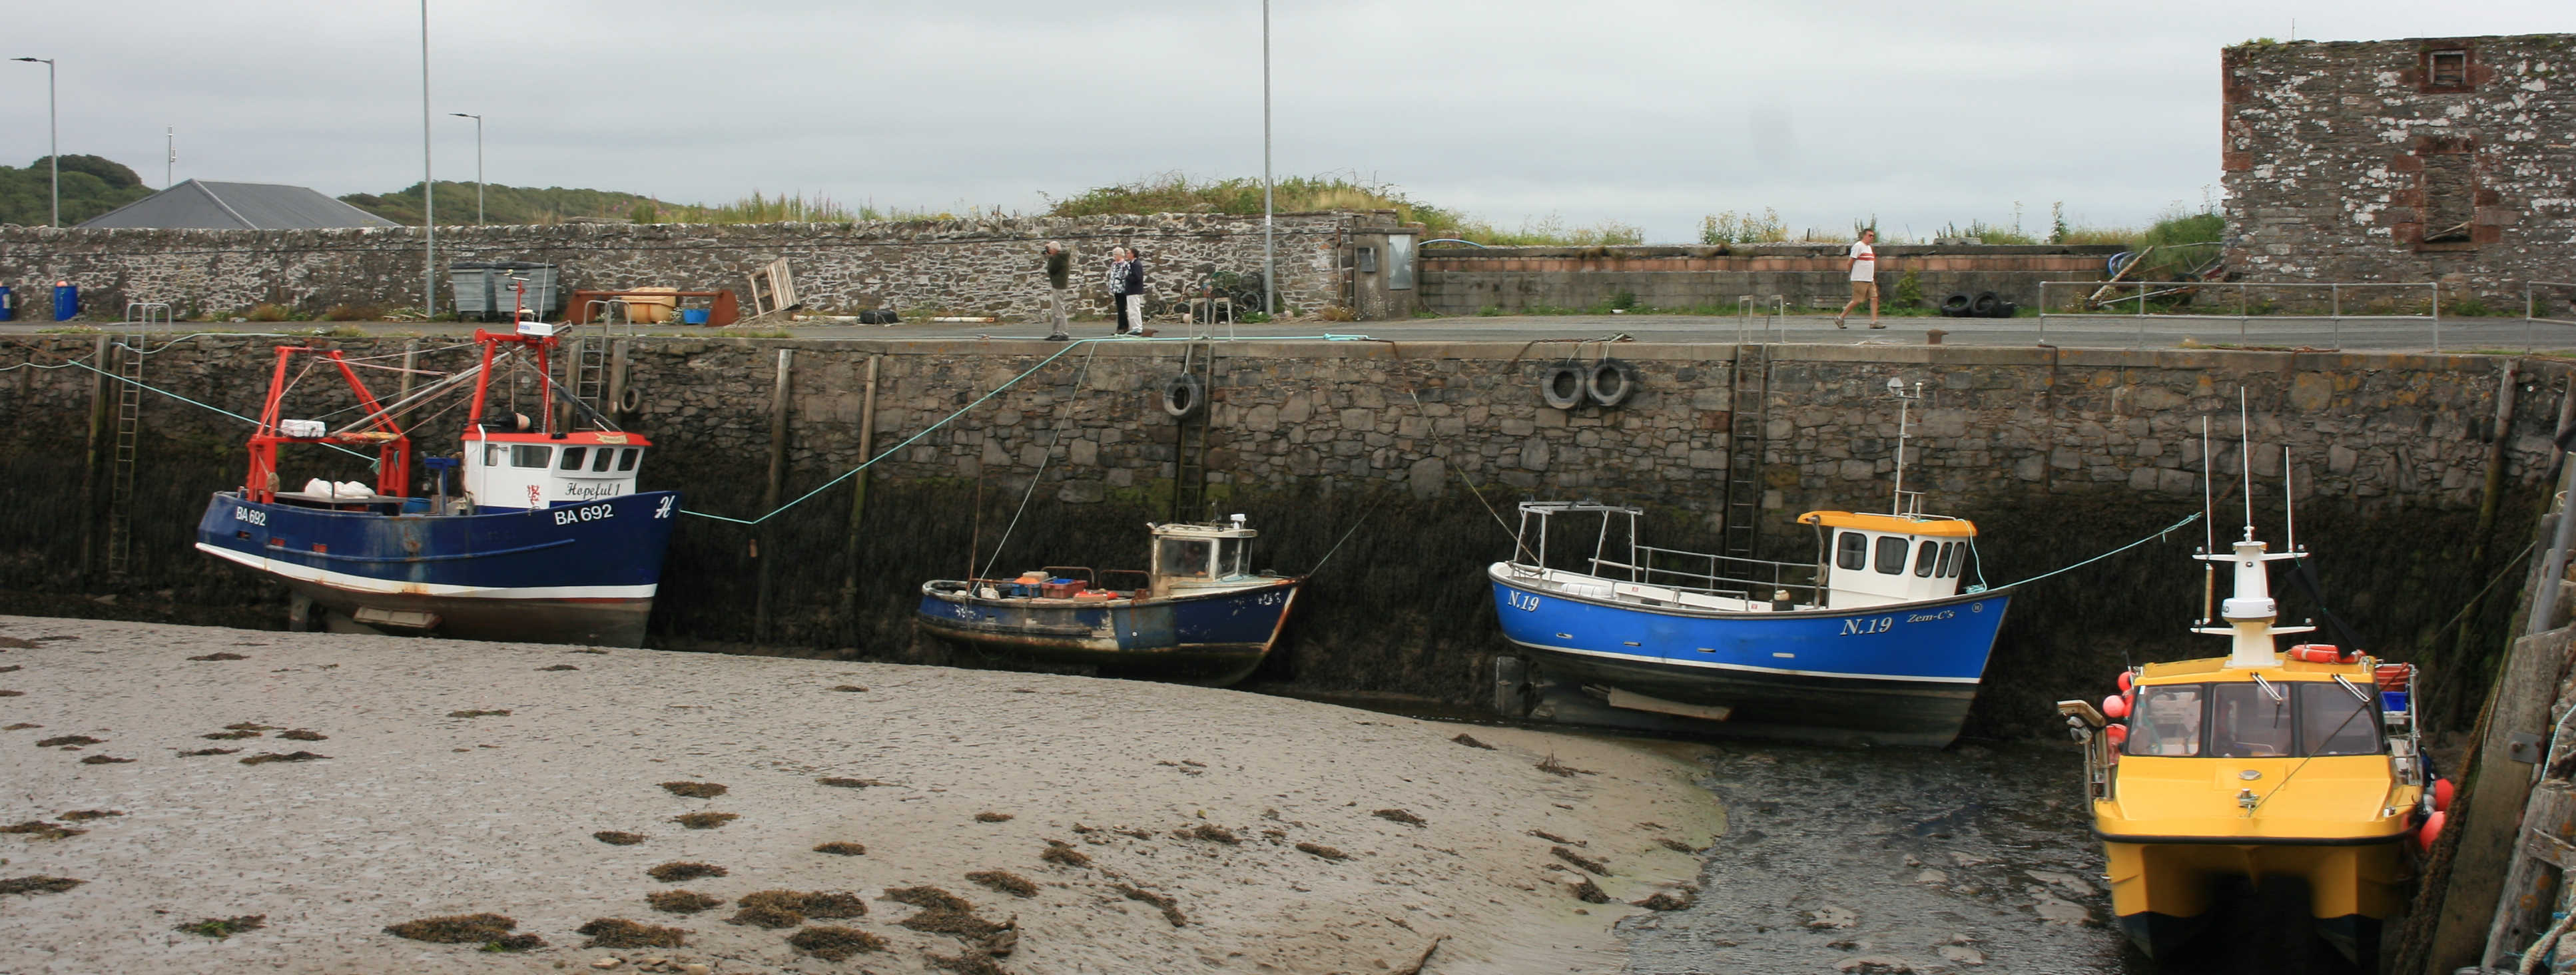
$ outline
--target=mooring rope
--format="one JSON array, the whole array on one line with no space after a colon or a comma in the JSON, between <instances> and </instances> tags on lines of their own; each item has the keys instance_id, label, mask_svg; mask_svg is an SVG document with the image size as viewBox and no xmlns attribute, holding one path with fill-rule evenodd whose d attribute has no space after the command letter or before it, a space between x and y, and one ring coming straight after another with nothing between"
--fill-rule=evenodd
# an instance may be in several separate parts
<instances>
[{"instance_id":1,"label":"mooring rope","mask_svg":"<svg viewBox=\"0 0 2576 975\"><path fill-rule=\"evenodd\" d=\"M162 389L97 368L86 363L74 361L66 364L73 365L116 380L134 385L142 389L153 392L257 426L257 420L166 390ZM321 445L373 463L378 459L332 444Z\"/></svg>"},{"instance_id":2,"label":"mooring rope","mask_svg":"<svg viewBox=\"0 0 2576 975\"><path fill-rule=\"evenodd\" d=\"M2152 541L2162 540L2172 532L2199 520L2203 515L2199 512L2194 512L2173 524L2121 547L2070 565L1995 588L2010 588L2038 581L2083 567L2129 550ZM1973 593L1991 591L1982 581L1982 561L1981 556L1978 560L1981 584L1968 590ZM1969 540L1971 555L1975 556L1974 539L1972 535Z\"/></svg>"},{"instance_id":3,"label":"mooring rope","mask_svg":"<svg viewBox=\"0 0 2576 975\"><path fill-rule=\"evenodd\" d=\"M1058 425L1019 505L978 578L989 578L991 573L1033 494L1042 481L1044 472L1051 461L1053 449L1061 442L1063 432L1072 425L1072 418L1077 397L1069 394L1066 399L1064 416ZM1096 345L1087 355L1073 385L1074 394L1078 394L1089 373L1096 350Z\"/></svg>"},{"instance_id":4,"label":"mooring rope","mask_svg":"<svg viewBox=\"0 0 2576 975\"><path fill-rule=\"evenodd\" d=\"M684 509L682 514L746 526L755 526L798 505L854 476L970 412L1050 365L1078 347L1094 343L1185 342L1202 341L1196 338L1178 337L1165 339L1112 336L1071 340L1065 347L1046 357L1027 370L898 443L809 491L756 518L744 519ZM1367 340L1367 336L1332 334L1318 336L1260 336L1256 340L1293 340L1354 341Z\"/></svg>"}]
</instances>

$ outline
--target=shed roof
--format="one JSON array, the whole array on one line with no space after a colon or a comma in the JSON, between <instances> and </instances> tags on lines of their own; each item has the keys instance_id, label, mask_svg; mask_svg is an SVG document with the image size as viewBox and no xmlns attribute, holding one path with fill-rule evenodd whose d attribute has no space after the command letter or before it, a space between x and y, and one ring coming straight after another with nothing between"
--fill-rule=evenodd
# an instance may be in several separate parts
<instances>
[{"instance_id":1,"label":"shed roof","mask_svg":"<svg viewBox=\"0 0 2576 975\"><path fill-rule=\"evenodd\" d=\"M248 229L302 229L400 226L309 188L275 184L213 182L191 179L78 225L82 228Z\"/></svg>"}]
</instances>

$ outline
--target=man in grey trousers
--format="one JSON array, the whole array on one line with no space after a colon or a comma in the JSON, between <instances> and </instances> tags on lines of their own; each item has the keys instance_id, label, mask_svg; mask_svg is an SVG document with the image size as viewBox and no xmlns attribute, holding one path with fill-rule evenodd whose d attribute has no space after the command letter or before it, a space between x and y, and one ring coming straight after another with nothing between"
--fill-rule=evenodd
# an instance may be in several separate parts
<instances>
[{"instance_id":1,"label":"man in grey trousers","mask_svg":"<svg viewBox=\"0 0 2576 975\"><path fill-rule=\"evenodd\" d=\"M1069 314L1068 309L1071 256L1060 242L1050 241L1044 246L1044 269L1050 285L1049 309L1052 331L1046 338L1050 341L1068 341Z\"/></svg>"}]
</instances>

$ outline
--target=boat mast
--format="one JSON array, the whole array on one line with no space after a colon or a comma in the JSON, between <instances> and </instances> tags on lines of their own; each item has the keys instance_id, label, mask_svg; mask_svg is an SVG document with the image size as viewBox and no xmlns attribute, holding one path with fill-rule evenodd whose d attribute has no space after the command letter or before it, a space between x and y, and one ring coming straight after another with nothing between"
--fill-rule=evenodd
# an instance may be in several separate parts
<instances>
[{"instance_id":1,"label":"boat mast","mask_svg":"<svg viewBox=\"0 0 2576 975\"><path fill-rule=\"evenodd\" d=\"M1890 377L1887 384L1889 392L1900 400L1900 421L1899 438L1895 456L1895 469L1894 492L1891 503L1891 516L1904 516L1904 493L1905 450L1909 434L1910 404L1921 396L1921 382L1916 382L1910 395L1903 381L1896 377Z\"/></svg>"},{"instance_id":2,"label":"boat mast","mask_svg":"<svg viewBox=\"0 0 2576 975\"><path fill-rule=\"evenodd\" d=\"M2283 627L2274 625L2278 617L2277 601L2270 594L2266 563L2302 557L2296 552L2269 553L2266 543L2256 540L2251 508L2250 431L2244 404L2240 399L2240 461L2244 466L2246 520L2241 537L2228 555L2206 550L2194 558L2209 563L2234 562L2232 595L2219 603L2219 625L2206 625L2215 622L2204 618L2194 632L2232 637L2232 648L2226 667L2232 669L2275 667L2280 665L2273 637L2277 635L2311 632L2314 626Z\"/></svg>"}]
</instances>

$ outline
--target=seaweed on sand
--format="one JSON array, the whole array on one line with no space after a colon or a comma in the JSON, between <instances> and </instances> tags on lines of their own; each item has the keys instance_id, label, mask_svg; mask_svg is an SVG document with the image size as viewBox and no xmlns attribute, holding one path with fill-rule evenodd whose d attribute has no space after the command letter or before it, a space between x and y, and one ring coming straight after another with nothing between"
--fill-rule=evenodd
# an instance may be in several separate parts
<instances>
[{"instance_id":1,"label":"seaweed on sand","mask_svg":"<svg viewBox=\"0 0 2576 975\"><path fill-rule=\"evenodd\" d=\"M1178 909L1174 898L1141 889L1127 883L1114 883L1111 888L1129 899L1146 903L1157 907L1174 928L1185 927L1188 923L1185 915Z\"/></svg>"},{"instance_id":2,"label":"seaweed on sand","mask_svg":"<svg viewBox=\"0 0 2576 975\"><path fill-rule=\"evenodd\" d=\"M867 849L862 843L843 841L834 841L821 844L813 848L814 852L846 856L864 855Z\"/></svg>"},{"instance_id":3,"label":"seaweed on sand","mask_svg":"<svg viewBox=\"0 0 2576 975\"><path fill-rule=\"evenodd\" d=\"M802 929L788 938L789 945L801 952L829 961L843 961L859 953L882 951L886 945L885 939L872 933L841 926L820 925Z\"/></svg>"},{"instance_id":4,"label":"seaweed on sand","mask_svg":"<svg viewBox=\"0 0 2576 975\"><path fill-rule=\"evenodd\" d=\"M508 916L485 912L472 914L429 917L391 925L383 929L386 933L411 940L435 943L491 943L507 937L517 922Z\"/></svg>"},{"instance_id":5,"label":"seaweed on sand","mask_svg":"<svg viewBox=\"0 0 2576 975\"><path fill-rule=\"evenodd\" d=\"M701 912L724 904L723 899L687 890L651 891L644 896L649 905L659 912L686 914Z\"/></svg>"},{"instance_id":6,"label":"seaweed on sand","mask_svg":"<svg viewBox=\"0 0 2576 975\"><path fill-rule=\"evenodd\" d=\"M989 889L1023 898L1035 897L1040 890L1035 883L1014 873L998 869L972 872L965 875L967 879Z\"/></svg>"},{"instance_id":7,"label":"seaweed on sand","mask_svg":"<svg viewBox=\"0 0 2576 975\"><path fill-rule=\"evenodd\" d=\"M705 782L674 781L660 783L660 787L675 795L692 798L712 798L723 795L728 791L728 787L721 784Z\"/></svg>"},{"instance_id":8,"label":"seaweed on sand","mask_svg":"<svg viewBox=\"0 0 2576 975\"><path fill-rule=\"evenodd\" d=\"M650 925L623 919L601 918L589 921L576 929L576 933L590 937L585 948L625 948L682 947L685 943L686 930L671 927Z\"/></svg>"},{"instance_id":9,"label":"seaweed on sand","mask_svg":"<svg viewBox=\"0 0 2576 975\"><path fill-rule=\"evenodd\" d=\"M68 891L87 882L79 879L51 876L35 875L22 877L0 878L0 895L22 894L59 893Z\"/></svg>"},{"instance_id":10,"label":"seaweed on sand","mask_svg":"<svg viewBox=\"0 0 2576 975\"><path fill-rule=\"evenodd\" d=\"M739 817L740 814L712 812L695 812L673 817L672 821L691 829L712 829L720 827Z\"/></svg>"},{"instance_id":11,"label":"seaweed on sand","mask_svg":"<svg viewBox=\"0 0 2576 975\"><path fill-rule=\"evenodd\" d=\"M207 918L194 922L177 925L174 930L223 940L232 934L264 927L265 914L237 916L229 918Z\"/></svg>"},{"instance_id":12,"label":"seaweed on sand","mask_svg":"<svg viewBox=\"0 0 2576 975\"><path fill-rule=\"evenodd\" d=\"M271 753L240 759L241 764L254 765L276 762L298 762L327 759L331 756L301 750L290 753Z\"/></svg>"},{"instance_id":13,"label":"seaweed on sand","mask_svg":"<svg viewBox=\"0 0 2576 975\"><path fill-rule=\"evenodd\" d=\"M722 867L700 862L688 861L675 861L656 866L648 870L648 876L663 882L678 882L708 877L722 877L728 875L728 871Z\"/></svg>"},{"instance_id":14,"label":"seaweed on sand","mask_svg":"<svg viewBox=\"0 0 2576 975\"><path fill-rule=\"evenodd\" d=\"M592 834L594 839L605 844L616 846L636 845L646 841L648 837L636 833L620 831L600 831Z\"/></svg>"}]
</instances>

